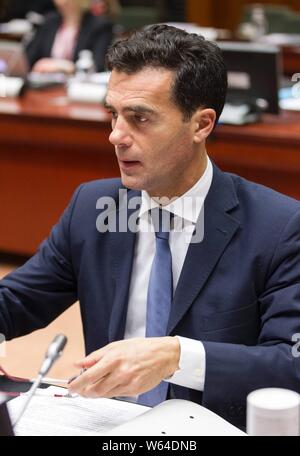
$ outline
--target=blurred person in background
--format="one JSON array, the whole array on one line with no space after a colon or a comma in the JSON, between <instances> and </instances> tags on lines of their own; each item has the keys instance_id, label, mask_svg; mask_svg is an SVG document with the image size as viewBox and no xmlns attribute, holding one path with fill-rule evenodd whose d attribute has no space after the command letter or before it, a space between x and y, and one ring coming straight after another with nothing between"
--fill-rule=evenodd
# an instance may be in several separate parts
<instances>
[{"instance_id":1,"label":"blurred person in background","mask_svg":"<svg viewBox=\"0 0 300 456\"><path fill-rule=\"evenodd\" d=\"M104 68L104 60L107 49L111 42L113 37L113 22L108 14L96 16L91 12L91 0L54 0L57 11L49 14L26 48L27 55L32 72L64 72L68 74L74 73L75 69L75 64L81 50L88 49L92 51L96 71L102 71Z\"/></svg>"},{"instance_id":2,"label":"blurred person in background","mask_svg":"<svg viewBox=\"0 0 300 456\"><path fill-rule=\"evenodd\" d=\"M119 17L121 10L121 6L118 0L92 0L91 3L91 11L92 11L94 15L99 16L105 14L109 15L110 16L115 20Z\"/></svg>"}]
</instances>

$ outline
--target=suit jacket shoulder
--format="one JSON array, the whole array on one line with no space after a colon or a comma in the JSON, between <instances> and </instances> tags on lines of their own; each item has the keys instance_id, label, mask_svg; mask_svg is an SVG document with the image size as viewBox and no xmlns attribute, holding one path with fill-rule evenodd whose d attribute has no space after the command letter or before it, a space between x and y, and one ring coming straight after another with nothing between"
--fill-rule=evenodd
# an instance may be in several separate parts
<instances>
[{"instance_id":1,"label":"suit jacket shoulder","mask_svg":"<svg viewBox=\"0 0 300 456\"><path fill-rule=\"evenodd\" d=\"M269 222L282 223L300 210L300 201L283 194L263 185L247 180L239 176L232 174L224 173L233 183L240 206L246 216L250 216L251 213L255 214L255 218L259 218Z\"/></svg>"},{"instance_id":2,"label":"suit jacket shoulder","mask_svg":"<svg viewBox=\"0 0 300 456\"><path fill-rule=\"evenodd\" d=\"M51 51L55 37L61 23L61 17L56 11L46 14L44 23L38 28L31 40L26 46L26 52L30 67L32 67L39 59L43 58L50 57Z\"/></svg>"},{"instance_id":3,"label":"suit jacket shoulder","mask_svg":"<svg viewBox=\"0 0 300 456\"><path fill-rule=\"evenodd\" d=\"M105 55L107 51L108 47L111 43L113 38L113 21L107 16L96 16L87 11L82 19L80 30L77 41L77 44L74 51L73 59L75 62L78 58L79 52L84 49L88 49L92 51L97 72L98 71L103 71L104 67Z\"/></svg>"}]
</instances>

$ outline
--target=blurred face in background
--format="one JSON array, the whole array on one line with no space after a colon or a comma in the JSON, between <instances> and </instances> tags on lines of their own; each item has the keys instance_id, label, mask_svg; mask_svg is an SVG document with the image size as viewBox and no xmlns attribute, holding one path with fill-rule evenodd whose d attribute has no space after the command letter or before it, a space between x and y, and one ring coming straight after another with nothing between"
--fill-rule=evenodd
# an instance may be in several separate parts
<instances>
[{"instance_id":1,"label":"blurred face in background","mask_svg":"<svg viewBox=\"0 0 300 456\"><path fill-rule=\"evenodd\" d=\"M54 0L55 5L58 10L63 16L67 16L80 14L85 10L89 9L90 5L90 0Z\"/></svg>"}]
</instances>

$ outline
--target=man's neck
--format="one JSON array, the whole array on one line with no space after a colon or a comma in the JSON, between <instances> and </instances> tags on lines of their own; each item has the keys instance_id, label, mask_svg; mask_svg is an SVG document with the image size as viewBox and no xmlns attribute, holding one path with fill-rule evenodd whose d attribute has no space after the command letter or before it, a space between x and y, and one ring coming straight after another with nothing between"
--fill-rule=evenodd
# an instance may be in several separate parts
<instances>
[{"instance_id":1,"label":"man's neck","mask_svg":"<svg viewBox=\"0 0 300 456\"><path fill-rule=\"evenodd\" d=\"M81 12L79 11L71 15L65 16L63 20L65 26L70 27L78 28L81 21Z\"/></svg>"},{"instance_id":2,"label":"man's neck","mask_svg":"<svg viewBox=\"0 0 300 456\"><path fill-rule=\"evenodd\" d=\"M204 174L208 164L208 157L206 153L205 154L199 168L195 167L195 171L197 171L194 176L192 176L178 187L166 188L159 191L148 192L149 195L153 200L162 205L168 205L171 201L181 197L186 193L201 179Z\"/></svg>"}]
</instances>

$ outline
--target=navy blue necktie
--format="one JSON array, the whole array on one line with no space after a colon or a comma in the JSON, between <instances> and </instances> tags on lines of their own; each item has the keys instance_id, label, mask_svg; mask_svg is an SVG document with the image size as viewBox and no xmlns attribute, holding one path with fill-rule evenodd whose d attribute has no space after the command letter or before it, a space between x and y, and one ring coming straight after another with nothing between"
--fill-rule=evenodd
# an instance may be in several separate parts
<instances>
[{"instance_id":1,"label":"navy blue necktie","mask_svg":"<svg viewBox=\"0 0 300 456\"><path fill-rule=\"evenodd\" d=\"M152 222L154 226L156 239L156 250L151 270L147 298L146 336L147 337L160 337L165 336L173 297L172 258L169 243L170 224L172 213L156 208L151 211ZM167 395L168 382L162 382L151 390L140 395L138 399L138 403L152 407L165 400Z\"/></svg>"}]
</instances>

